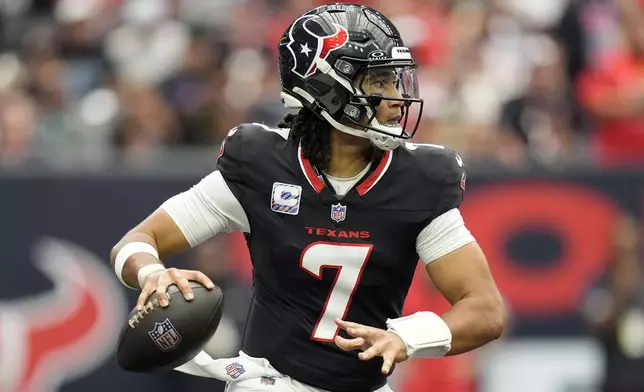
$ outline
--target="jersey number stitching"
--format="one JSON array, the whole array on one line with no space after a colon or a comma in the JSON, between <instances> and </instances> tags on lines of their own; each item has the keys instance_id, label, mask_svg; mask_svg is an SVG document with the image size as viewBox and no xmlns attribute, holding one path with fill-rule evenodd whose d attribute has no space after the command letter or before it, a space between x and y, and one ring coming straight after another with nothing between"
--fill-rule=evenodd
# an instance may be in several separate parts
<instances>
[{"instance_id":1,"label":"jersey number stitching","mask_svg":"<svg viewBox=\"0 0 644 392\"><path fill-rule=\"evenodd\" d=\"M362 273L371 253L373 245L367 244L344 244L325 242L316 242L311 244L303 251L300 261L300 268L321 281L323 268L333 268L338 270L328 295L321 314L311 335L312 340L328 342L332 342L338 332L339 327L333 321L337 318L344 319L347 313L353 296L358 286Z\"/></svg>"}]
</instances>

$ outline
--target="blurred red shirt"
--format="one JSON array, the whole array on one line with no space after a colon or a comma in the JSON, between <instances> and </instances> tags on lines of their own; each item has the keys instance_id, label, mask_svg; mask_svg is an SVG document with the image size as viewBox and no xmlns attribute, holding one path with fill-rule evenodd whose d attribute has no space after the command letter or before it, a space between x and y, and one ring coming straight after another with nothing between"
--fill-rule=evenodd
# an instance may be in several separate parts
<instances>
[{"instance_id":1,"label":"blurred red shirt","mask_svg":"<svg viewBox=\"0 0 644 392\"><path fill-rule=\"evenodd\" d=\"M621 96L625 96L644 93L644 59L639 59L632 55L625 53L611 55L602 65L583 74L580 80L579 87L580 99L585 108L597 107L608 98L618 100ZM592 142L601 163L609 165L623 164L637 162L644 163L644 113L633 117L617 118L596 118L597 130Z\"/></svg>"}]
</instances>

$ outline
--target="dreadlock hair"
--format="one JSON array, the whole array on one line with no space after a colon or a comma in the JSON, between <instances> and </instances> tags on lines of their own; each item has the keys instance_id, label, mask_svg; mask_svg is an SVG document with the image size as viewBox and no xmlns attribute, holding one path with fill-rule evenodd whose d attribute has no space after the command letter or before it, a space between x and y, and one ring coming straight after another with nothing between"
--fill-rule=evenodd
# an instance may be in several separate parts
<instances>
[{"instance_id":1,"label":"dreadlock hair","mask_svg":"<svg viewBox=\"0 0 644 392\"><path fill-rule=\"evenodd\" d=\"M327 169L330 163L331 153L331 125L319 117L312 111L304 106L296 115L291 113L287 114L278 125L279 128L290 128L289 139L295 142L301 144L304 157L308 159L318 170L323 171Z\"/></svg>"}]
</instances>

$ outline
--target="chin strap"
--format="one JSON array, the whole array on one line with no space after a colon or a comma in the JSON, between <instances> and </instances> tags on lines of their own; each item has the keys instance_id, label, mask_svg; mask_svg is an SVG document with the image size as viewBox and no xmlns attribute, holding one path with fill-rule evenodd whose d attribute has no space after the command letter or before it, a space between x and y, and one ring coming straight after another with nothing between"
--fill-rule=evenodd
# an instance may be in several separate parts
<instances>
[{"instance_id":1,"label":"chin strap","mask_svg":"<svg viewBox=\"0 0 644 392\"><path fill-rule=\"evenodd\" d=\"M328 122L335 128L342 132L359 137L369 139L376 148L387 151L395 149L404 143L403 139L387 135L368 129L359 130L342 124L333 119L328 112L322 110L321 114L325 119Z\"/></svg>"}]
</instances>

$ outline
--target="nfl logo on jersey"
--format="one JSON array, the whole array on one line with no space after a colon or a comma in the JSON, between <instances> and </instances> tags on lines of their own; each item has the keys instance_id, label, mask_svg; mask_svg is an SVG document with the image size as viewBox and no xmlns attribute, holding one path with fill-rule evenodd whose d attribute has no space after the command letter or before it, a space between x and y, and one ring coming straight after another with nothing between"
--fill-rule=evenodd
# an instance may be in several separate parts
<instances>
[{"instance_id":1,"label":"nfl logo on jersey","mask_svg":"<svg viewBox=\"0 0 644 392\"><path fill-rule=\"evenodd\" d=\"M245 371L244 367L240 364L236 362L234 362L228 365L225 367L227 373L231 378L236 379L244 373L245 373Z\"/></svg>"},{"instance_id":2,"label":"nfl logo on jersey","mask_svg":"<svg viewBox=\"0 0 644 392\"><path fill-rule=\"evenodd\" d=\"M337 222L339 222L345 220L346 216L347 207L343 206L339 203L331 206L331 219Z\"/></svg>"},{"instance_id":3,"label":"nfl logo on jersey","mask_svg":"<svg viewBox=\"0 0 644 392\"><path fill-rule=\"evenodd\" d=\"M154 341L161 351L165 352L173 350L178 346L181 341L181 336L178 332L167 317L163 322L159 323L155 323L155 326L153 330L148 332L149 335Z\"/></svg>"}]
</instances>

